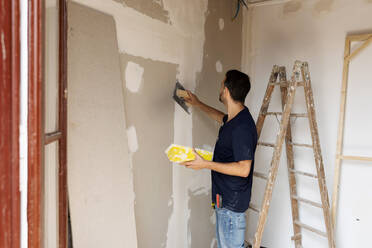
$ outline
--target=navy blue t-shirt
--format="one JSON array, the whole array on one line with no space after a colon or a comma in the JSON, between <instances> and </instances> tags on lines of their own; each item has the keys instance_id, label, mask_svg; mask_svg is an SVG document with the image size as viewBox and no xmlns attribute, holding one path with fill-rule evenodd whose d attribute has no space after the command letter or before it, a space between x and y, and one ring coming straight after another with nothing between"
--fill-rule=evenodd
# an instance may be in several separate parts
<instances>
[{"instance_id":1,"label":"navy blue t-shirt","mask_svg":"<svg viewBox=\"0 0 372 248\"><path fill-rule=\"evenodd\" d=\"M216 204L216 194L222 195L222 207L237 212L245 212L248 208L251 196L251 191L253 178L254 162L254 158L257 142L257 133L255 123L247 107L237 114L234 118L227 122L227 114L223 119L223 124L219 131L218 139L215 146L213 161L225 163L236 162L244 160L252 160L251 169L248 177L232 176L213 171L212 172L212 202Z\"/></svg>"}]
</instances>

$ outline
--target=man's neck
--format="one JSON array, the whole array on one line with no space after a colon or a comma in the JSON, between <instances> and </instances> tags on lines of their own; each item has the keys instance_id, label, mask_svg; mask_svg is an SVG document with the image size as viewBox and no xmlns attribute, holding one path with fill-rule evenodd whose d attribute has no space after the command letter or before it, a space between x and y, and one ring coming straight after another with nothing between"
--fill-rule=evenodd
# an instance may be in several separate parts
<instances>
[{"instance_id":1,"label":"man's neck","mask_svg":"<svg viewBox=\"0 0 372 248\"><path fill-rule=\"evenodd\" d=\"M242 103L238 102L239 103L233 102L228 104L227 103L228 120L226 121L229 121L235 117L238 113L242 111L245 107Z\"/></svg>"}]
</instances>

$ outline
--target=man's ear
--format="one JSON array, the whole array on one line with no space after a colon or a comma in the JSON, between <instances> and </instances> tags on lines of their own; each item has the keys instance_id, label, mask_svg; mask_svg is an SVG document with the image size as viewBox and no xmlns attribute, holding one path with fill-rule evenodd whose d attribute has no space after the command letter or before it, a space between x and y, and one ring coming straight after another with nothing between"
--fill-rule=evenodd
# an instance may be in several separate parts
<instances>
[{"instance_id":1,"label":"man's ear","mask_svg":"<svg viewBox=\"0 0 372 248\"><path fill-rule=\"evenodd\" d=\"M225 97L230 97L230 93L227 87L225 85L224 90Z\"/></svg>"}]
</instances>

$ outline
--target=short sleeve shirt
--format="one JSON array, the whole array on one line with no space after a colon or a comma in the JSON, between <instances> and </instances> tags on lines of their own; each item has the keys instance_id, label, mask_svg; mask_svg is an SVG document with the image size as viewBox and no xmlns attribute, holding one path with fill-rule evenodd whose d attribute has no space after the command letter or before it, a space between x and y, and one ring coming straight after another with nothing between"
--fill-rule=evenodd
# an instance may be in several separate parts
<instances>
[{"instance_id":1,"label":"short sleeve shirt","mask_svg":"<svg viewBox=\"0 0 372 248\"><path fill-rule=\"evenodd\" d=\"M213 161L216 162L226 163L237 162L244 160L252 160L251 169L248 177L232 176L213 171L212 172L212 202L216 203L216 194L219 194L222 198L222 207L237 212L245 212L248 208L251 196L251 191L253 178L254 162L254 157L257 144L257 133L255 123L247 107L237 114L234 118L227 122L227 114L223 119L223 124L220 129L217 141L215 147Z\"/></svg>"}]
</instances>

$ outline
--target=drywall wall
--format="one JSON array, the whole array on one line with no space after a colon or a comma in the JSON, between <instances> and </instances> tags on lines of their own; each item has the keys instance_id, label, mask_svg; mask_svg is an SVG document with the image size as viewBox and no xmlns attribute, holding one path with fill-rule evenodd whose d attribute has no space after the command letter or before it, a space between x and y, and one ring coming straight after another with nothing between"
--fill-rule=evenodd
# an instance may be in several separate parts
<instances>
[{"instance_id":1,"label":"drywall wall","mask_svg":"<svg viewBox=\"0 0 372 248\"><path fill-rule=\"evenodd\" d=\"M137 247L133 202L134 195L130 167L130 161L125 122L124 104L120 68L120 63L114 19L110 16L94 10L70 2L68 6L69 13L68 20L69 24L68 41L69 70L68 81L69 87L68 112L68 186L74 247Z\"/></svg>"},{"instance_id":2,"label":"drywall wall","mask_svg":"<svg viewBox=\"0 0 372 248\"><path fill-rule=\"evenodd\" d=\"M251 75L253 83L250 97L247 99L247 103L255 117L257 117L273 64L286 66L289 77L293 63L297 59L309 62L315 101L320 138L325 167L326 178L330 197L332 192L342 74L344 46L346 34L372 31L372 4L362 0L351 1L345 0L310 0L306 1L292 1L285 4L253 8L249 12L245 12L243 28L244 37L242 67ZM336 229L336 247L369 247L368 231L372 218L370 210L372 204L371 183L372 167L364 163L356 163L344 162L342 166L339 208ZM350 153L371 156L371 133L369 129L372 119L364 114L370 110L372 106L369 95L372 89L371 78L368 74L371 63L372 48L369 48L351 63L344 151ZM287 174L285 156L283 156L273 194L273 198L263 238L263 245L270 247L295 247L290 238L293 233L292 228ZM303 222L325 231L321 211L315 208L301 204L300 217ZM299 195L315 201L320 200L316 182L302 177L297 177L300 185ZM295 148L295 166L305 171L314 172L314 166L311 151ZM293 125L295 141L310 142L307 120L297 119ZM303 247L327 247L327 240L305 230L303 234ZM267 171L272 150L260 148L256 156L256 170ZM261 140L274 141L278 124L275 118L266 122ZM254 182L253 202L261 204L264 183L257 178ZM256 224L256 213L248 212L248 234L252 239ZM305 110L302 88L296 96L294 111L301 112ZM280 110L279 92L275 91L272 111Z\"/></svg>"},{"instance_id":3,"label":"drywall wall","mask_svg":"<svg viewBox=\"0 0 372 248\"><path fill-rule=\"evenodd\" d=\"M218 90L225 71L229 68L239 68L241 61L241 17L232 23L233 2L223 0L213 1L201 0L163 0L143 1L121 0L73 0L80 5L80 11L89 12L93 9L112 16L116 27L118 52L120 56L120 66L125 116L126 139L128 144L130 167L130 176L133 181L134 195L116 194L115 198L126 199L130 207L134 207L134 215L138 247L216 247L214 236L214 217L210 205L210 176L208 171L192 171L176 164L168 163L164 152L168 145L175 143L190 146L197 145L212 151L217 132L217 126L212 122L206 120L198 113L189 115L171 99L174 83L178 80L187 88L193 90L209 103L217 106ZM76 59L86 56L76 50ZM93 70L90 65L85 70ZM94 52L96 59L101 57ZM92 21L91 27L96 29ZM80 179L74 176L75 181ZM85 183L80 181L75 184Z\"/></svg>"},{"instance_id":4,"label":"drywall wall","mask_svg":"<svg viewBox=\"0 0 372 248\"><path fill-rule=\"evenodd\" d=\"M241 65L242 49L242 39L241 35L242 21L240 15L233 23L231 20L231 11L225 10L231 8L231 4L227 1L211 1L208 5L209 12L205 24L205 42L203 54L203 63L202 70L197 77L197 85L195 91L200 99L213 106L220 109L221 111L225 111L224 106L219 100L219 96L221 83L224 80L226 71L232 69L240 69ZM206 148L214 146L216 139L216 134L219 128L215 122L199 111L194 111L193 122L193 134L194 144L199 147L207 146Z\"/></svg>"},{"instance_id":5,"label":"drywall wall","mask_svg":"<svg viewBox=\"0 0 372 248\"><path fill-rule=\"evenodd\" d=\"M171 97L177 72L177 66L173 64L145 59L122 53L120 56L121 60L121 67L123 75L124 101L126 108L126 125L128 129L129 146L131 153L135 199L135 212L138 240L138 247L165 247L167 239L168 222L173 209L172 196L172 165L164 154L165 149L173 139L174 104ZM141 86L132 87L134 83ZM141 80L137 80L141 74ZM139 89L133 92L133 88Z\"/></svg>"},{"instance_id":6,"label":"drywall wall","mask_svg":"<svg viewBox=\"0 0 372 248\"><path fill-rule=\"evenodd\" d=\"M233 23L231 20L232 6L230 1L208 1L208 13L205 24L205 41L203 55L203 64L201 72L197 76L197 85L195 91L202 101L225 112L223 104L219 102L219 93L222 81L225 77L225 72L230 69L240 69L241 65L242 43L241 31L242 25L242 19L240 15ZM188 190L190 217L188 228L192 237L191 242L191 247L212 247L216 244L214 224L215 224L215 218L214 211L209 207L211 203L211 194L210 171L198 171L193 173L203 178L203 184L199 183L201 179L192 177L188 181L193 187ZM213 152L213 148L217 139L219 124L212 120L199 110L195 110L193 114L193 143L195 147L200 147ZM208 217L209 221L200 222L201 219L207 219Z\"/></svg>"},{"instance_id":7,"label":"drywall wall","mask_svg":"<svg viewBox=\"0 0 372 248\"><path fill-rule=\"evenodd\" d=\"M155 19L157 19L163 22L168 22L169 20L168 13L169 12L164 9L164 5L161 0L159 1L138 0L113 0L120 3L122 3L125 7L129 7L134 9L142 13Z\"/></svg>"}]
</instances>

